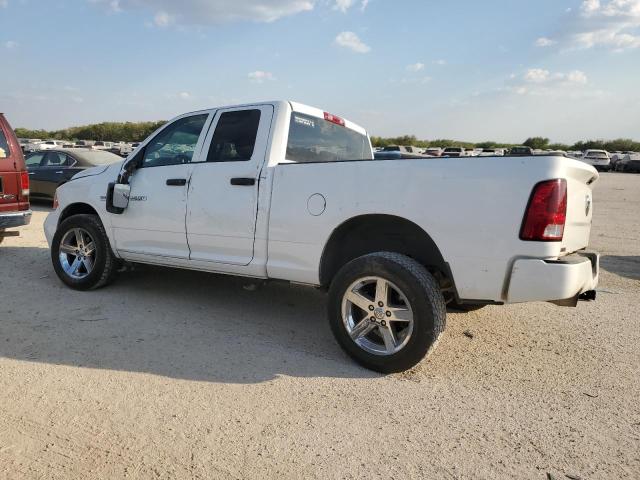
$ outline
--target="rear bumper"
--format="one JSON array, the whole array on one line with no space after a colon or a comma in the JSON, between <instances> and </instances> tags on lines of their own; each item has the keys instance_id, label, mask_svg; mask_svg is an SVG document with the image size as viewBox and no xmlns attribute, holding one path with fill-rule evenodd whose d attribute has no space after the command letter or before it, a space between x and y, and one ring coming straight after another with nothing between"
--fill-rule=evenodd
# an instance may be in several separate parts
<instances>
[{"instance_id":1,"label":"rear bumper","mask_svg":"<svg viewBox=\"0 0 640 480\"><path fill-rule=\"evenodd\" d=\"M583 251L557 260L523 259L516 260L513 264L507 292L507 303L515 303L537 301L549 301L564 305L574 305L580 295L586 292L591 292L597 287L599 275L599 254L592 252Z\"/></svg>"},{"instance_id":2,"label":"rear bumper","mask_svg":"<svg viewBox=\"0 0 640 480\"><path fill-rule=\"evenodd\" d=\"M27 211L0 213L0 229L12 228L27 225L30 223L32 212L31 210L27 210Z\"/></svg>"}]
</instances>

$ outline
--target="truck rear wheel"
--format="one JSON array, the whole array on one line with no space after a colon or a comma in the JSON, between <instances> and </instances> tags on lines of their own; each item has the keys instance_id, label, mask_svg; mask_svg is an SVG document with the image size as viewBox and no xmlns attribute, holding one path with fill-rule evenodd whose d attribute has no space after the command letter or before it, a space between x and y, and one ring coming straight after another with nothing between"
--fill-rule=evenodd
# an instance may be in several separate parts
<instances>
[{"instance_id":1,"label":"truck rear wheel","mask_svg":"<svg viewBox=\"0 0 640 480\"><path fill-rule=\"evenodd\" d=\"M343 266L334 279L329 290L328 312L331 328L339 344L349 355L366 368L383 373L392 373L406 370L416 365L429 351L444 330L446 319L446 305L438 284L432 275L420 264L411 258L397 253L379 252L360 257Z\"/></svg>"},{"instance_id":2,"label":"truck rear wheel","mask_svg":"<svg viewBox=\"0 0 640 480\"><path fill-rule=\"evenodd\" d=\"M54 235L51 247L51 254L54 270L61 281L71 288L78 290L88 290L98 288L108 284L114 279L117 272L117 259L111 249L108 238L99 217L87 214L78 214L65 219L58 227Z\"/></svg>"}]
</instances>

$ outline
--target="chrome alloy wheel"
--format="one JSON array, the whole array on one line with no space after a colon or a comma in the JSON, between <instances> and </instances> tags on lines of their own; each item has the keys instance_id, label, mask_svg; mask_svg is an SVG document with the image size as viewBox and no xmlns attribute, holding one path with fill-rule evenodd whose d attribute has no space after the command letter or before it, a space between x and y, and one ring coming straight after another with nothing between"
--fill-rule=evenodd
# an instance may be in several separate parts
<instances>
[{"instance_id":1,"label":"chrome alloy wheel","mask_svg":"<svg viewBox=\"0 0 640 480\"><path fill-rule=\"evenodd\" d=\"M84 229L80 228L73 228L64 235L60 243L59 252L59 259L61 267L68 276L74 279L82 279L88 276L92 271L94 267L96 254L94 241L90 234Z\"/></svg>"},{"instance_id":2,"label":"chrome alloy wheel","mask_svg":"<svg viewBox=\"0 0 640 480\"><path fill-rule=\"evenodd\" d=\"M342 319L347 332L353 341L362 349L372 354L379 355L391 355L396 353L406 346L413 332L414 324L413 312L405 294L394 284L380 277L373 276L359 279L350 285L343 297L342 304Z\"/></svg>"}]
</instances>

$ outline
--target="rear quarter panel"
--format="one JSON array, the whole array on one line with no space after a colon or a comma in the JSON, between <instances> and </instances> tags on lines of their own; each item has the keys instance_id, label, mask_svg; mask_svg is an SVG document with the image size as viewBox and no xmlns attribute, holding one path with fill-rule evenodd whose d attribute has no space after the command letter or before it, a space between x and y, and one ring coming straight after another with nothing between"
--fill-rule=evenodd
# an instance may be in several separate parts
<instances>
[{"instance_id":1,"label":"rear quarter panel","mask_svg":"<svg viewBox=\"0 0 640 480\"><path fill-rule=\"evenodd\" d=\"M267 268L269 276L313 284L319 284L319 266L324 247L334 229L354 216L369 214L388 214L405 218L419 225L432 237L452 271L460 298L502 301L510 266L514 259L523 257L544 258L557 258L565 247L558 243L523 242L518 237L525 210L534 185L542 180L565 177L580 162L562 157L463 157L306 164L288 164L275 166L269 225L269 254ZM307 206L310 196L320 193L326 200L325 212L316 216L310 214Z\"/></svg>"}]
</instances>

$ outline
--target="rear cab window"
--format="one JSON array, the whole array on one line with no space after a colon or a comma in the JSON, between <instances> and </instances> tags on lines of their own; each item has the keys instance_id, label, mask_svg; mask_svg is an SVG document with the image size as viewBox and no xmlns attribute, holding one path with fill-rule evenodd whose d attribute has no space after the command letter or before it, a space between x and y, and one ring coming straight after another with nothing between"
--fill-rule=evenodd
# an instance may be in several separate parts
<instances>
[{"instance_id":1,"label":"rear cab window","mask_svg":"<svg viewBox=\"0 0 640 480\"><path fill-rule=\"evenodd\" d=\"M287 162L302 163L313 163L338 162L360 160L373 160L373 153L367 135L351 129L348 125L341 125L319 117L294 111L291 115L286 155Z\"/></svg>"}]
</instances>

